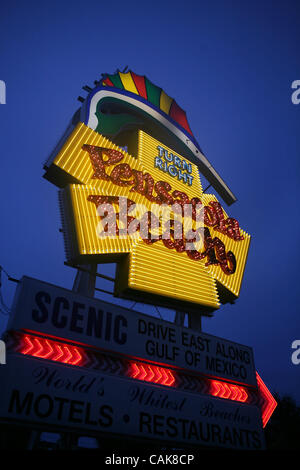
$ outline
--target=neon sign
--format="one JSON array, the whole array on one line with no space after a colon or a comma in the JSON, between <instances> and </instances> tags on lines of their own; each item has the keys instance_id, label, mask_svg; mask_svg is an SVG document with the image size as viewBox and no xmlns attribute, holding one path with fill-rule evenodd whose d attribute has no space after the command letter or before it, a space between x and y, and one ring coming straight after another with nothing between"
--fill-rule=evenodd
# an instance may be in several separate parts
<instances>
[{"instance_id":1,"label":"neon sign","mask_svg":"<svg viewBox=\"0 0 300 470\"><path fill-rule=\"evenodd\" d=\"M89 94L81 109L46 164L46 178L61 188L60 199L67 262L71 264L113 262L118 264L114 295L190 311L209 315L223 303L236 299L239 295L251 237L240 226L238 221L227 214L214 194L203 193L199 169L229 204L236 199L202 153L189 126L185 112L161 89L145 78L131 72L118 74L105 76ZM141 127L151 129L147 133Z\"/></svg>"},{"instance_id":2,"label":"neon sign","mask_svg":"<svg viewBox=\"0 0 300 470\"><path fill-rule=\"evenodd\" d=\"M54 159L56 170L55 178L68 179L69 183L75 183L65 187L60 194L67 259L69 263L118 262L118 267L115 288L115 295L151 301L171 307L175 304L190 311L197 309L209 314L223 303L237 298L239 294L250 241L250 237L240 226L237 220L228 216L214 195L203 193L198 168L190 161L186 166L187 173L193 177L192 185L186 184L184 180L172 176L154 165L159 146L168 152L168 158L178 157L175 163L183 165L184 157L142 131L138 132L136 156L131 155L112 142L81 123L76 127ZM122 214L120 200L126 200L125 222L121 224ZM111 205L110 215L100 210L102 204ZM168 233L165 225L167 208L171 214ZM149 225L151 218L159 222L156 231ZM127 226L136 228L132 237L126 231ZM115 227L110 236L98 236L102 233L109 235L108 227ZM187 217L183 210L187 205L191 211ZM142 214L133 211L135 207L143 209ZM179 230L185 235L181 238L177 236Z\"/></svg>"},{"instance_id":3,"label":"neon sign","mask_svg":"<svg viewBox=\"0 0 300 470\"><path fill-rule=\"evenodd\" d=\"M153 203L160 204L177 205L180 211L184 209L184 205L191 205L192 220L196 220L196 206L203 205L198 197L190 199L186 193L176 190L172 191L171 185L165 181L155 182L151 174L132 169L128 163L119 163L124 159L123 152L84 144L83 149L89 154L94 171L92 178L109 181L118 186L130 187L130 191L136 192L144 196ZM152 238L149 231L151 219L156 217L151 211L147 215L147 224L148 228L146 238L141 237L145 243L151 244L162 240L165 247L169 249L174 249L178 252L185 251L190 258L197 261L208 257L207 265L219 265L225 274L233 274L236 269L236 259L232 251L226 252L224 243L217 237L212 238L208 228L203 229L205 251L201 253L194 249L186 249L186 241L184 236L176 239L174 235L174 220L170 238L161 235ZM221 206L218 202L212 201L209 206L204 206L204 223L223 233L227 236L237 241L245 239L240 232L238 221L232 218L225 219ZM118 202L116 196L100 196L90 195L87 199L98 207L98 205ZM133 200L128 199L129 207L135 204ZM183 233L182 225L179 221L180 226L178 232ZM135 218L131 216L130 223L136 222ZM110 176L106 170L112 166ZM198 233L193 230L194 240ZM119 234L119 227L116 227L116 234ZM154 188L157 195L153 195ZM106 222L106 233L108 226ZM107 159L103 160L106 154ZM181 165L181 160L177 158ZM140 222L135 225L140 226Z\"/></svg>"}]
</instances>

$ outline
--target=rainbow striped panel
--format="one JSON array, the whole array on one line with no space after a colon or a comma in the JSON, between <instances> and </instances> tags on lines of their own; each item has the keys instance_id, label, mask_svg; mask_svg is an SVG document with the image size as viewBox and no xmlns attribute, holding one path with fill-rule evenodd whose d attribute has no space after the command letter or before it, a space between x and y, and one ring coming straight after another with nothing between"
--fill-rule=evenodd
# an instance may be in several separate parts
<instances>
[{"instance_id":1,"label":"rainbow striped panel","mask_svg":"<svg viewBox=\"0 0 300 470\"><path fill-rule=\"evenodd\" d=\"M113 75L105 74L101 81L102 85L118 88L137 95L146 100L161 111L167 115L192 136L193 134L188 123L185 111L177 104L175 100L167 95L162 89L151 82L147 77L136 74L131 71L125 73L119 72Z\"/></svg>"}]
</instances>

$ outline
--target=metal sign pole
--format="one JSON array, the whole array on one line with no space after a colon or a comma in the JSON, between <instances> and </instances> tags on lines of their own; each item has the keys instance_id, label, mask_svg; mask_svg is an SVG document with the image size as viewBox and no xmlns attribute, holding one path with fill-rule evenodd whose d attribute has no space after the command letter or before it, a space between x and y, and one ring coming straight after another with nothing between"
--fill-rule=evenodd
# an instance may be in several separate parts
<instances>
[{"instance_id":1,"label":"metal sign pole","mask_svg":"<svg viewBox=\"0 0 300 470\"><path fill-rule=\"evenodd\" d=\"M187 315L184 312L176 311L175 316L174 323L179 326L184 326L185 315Z\"/></svg>"},{"instance_id":2,"label":"metal sign pole","mask_svg":"<svg viewBox=\"0 0 300 470\"><path fill-rule=\"evenodd\" d=\"M85 271L78 269L74 282L72 290L77 293L90 297L94 297L96 281L97 268L98 264L91 264L89 265L83 265L82 267Z\"/></svg>"},{"instance_id":3,"label":"metal sign pole","mask_svg":"<svg viewBox=\"0 0 300 470\"><path fill-rule=\"evenodd\" d=\"M188 313L188 327L194 330L195 331L201 332L202 330L202 323L201 318L202 320L202 315L198 313ZM174 322L176 325L181 326L183 327L186 313L178 311L176 311Z\"/></svg>"},{"instance_id":4,"label":"metal sign pole","mask_svg":"<svg viewBox=\"0 0 300 470\"><path fill-rule=\"evenodd\" d=\"M188 316L188 327L195 331L201 332L202 330L202 316L198 313L189 313Z\"/></svg>"}]
</instances>

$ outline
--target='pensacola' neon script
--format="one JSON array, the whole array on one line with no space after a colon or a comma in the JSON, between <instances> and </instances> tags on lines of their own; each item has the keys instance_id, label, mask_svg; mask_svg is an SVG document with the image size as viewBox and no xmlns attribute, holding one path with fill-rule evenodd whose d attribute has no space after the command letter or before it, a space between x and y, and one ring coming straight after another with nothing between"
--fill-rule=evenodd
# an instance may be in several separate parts
<instances>
[{"instance_id":1,"label":"'pensacola' neon script","mask_svg":"<svg viewBox=\"0 0 300 470\"><path fill-rule=\"evenodd\" d=\"M186 193L176 190L172 192L172 187L168 182L164 181L155 182L150 173L145 173L138 170L132 169L128 163L119 163L124 157L123 153L116 150L84 144L82 149L88 152L94 172L92 178L109 181L116 185L123 187L131 187L129 191L138 193L144 196L150 201L157 204L163 204L172 205L176 203L183 208L190 203L193 209L198 205L202 205L201 200L197 197L190 199ZM236 260L234 254L230 251L226 252L224 243L217 237L211 238L209 229L205 228L204 233L205 252L201 253L196 250L187 250L184 245L184 241L180 240L176 245L176 240L170 240L169 243L164 242L165 246L171 249L175 249L179 252L185 251L190 258L196 261L201 260L208 255L208 261L206 265L214 264L219 265L225 274L233 274L236 270ZM237 241L245 239L240 232L238 220L231 218L225 219L221 205L216 201L211 201L208 206L204 206L204 222L206 226L212 227L216 230ZM88 200L98 205L102 203L113 202L107 200L110 198L106 196L89 196ZM177 164L183 166L189 171L192 169L187 165L183 165L183 162L176 160ZM142 239L147 243L153 243L158 240L151 240L147 237ZM113 166L109 175L107 172L107 168ZM175 158L173 154L168 154L168 158ZM157 195L152 194L155 189ZM104 155L108 158L104 161Z\"/></svg>"}]
</instances>

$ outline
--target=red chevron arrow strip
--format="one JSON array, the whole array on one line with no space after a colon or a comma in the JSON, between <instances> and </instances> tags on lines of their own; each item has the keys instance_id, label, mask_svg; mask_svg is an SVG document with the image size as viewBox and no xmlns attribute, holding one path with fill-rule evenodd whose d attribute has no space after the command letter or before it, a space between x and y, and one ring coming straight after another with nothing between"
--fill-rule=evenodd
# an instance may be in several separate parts
<instances>
[{"instance_id":1,"label":"red chevron arrow strip","mask_svg":"<svg viewBox=\"0 0 300 470\"><path fill-rule=\"evenodd\" d=\"M129 371L129 376L135 379L154 383L167 386L173 386L175 382L175 378L171 370L166 368L155 366L149 364L134 362L132 362Z\"/></svg>"},{"instance_id":2,"label":"red chevron arrow strip","mask_svg":"<svg viewBox=\"0 0 300 470\"><path fill-rule=\"evenodd\" d=\"M23 346L20 350L21 353L25 355L30 355L38 358L47 359L57 362L73 365L80 365L82 358L81 350L77 347L56 342L52 340L43 338L34 337L26 334L23 338Z\"/></svg>"},{"instance_id":3,"label":"red chevron arrow strip","mask_svg":"<svg viewBox=\"0 0 300 470\"><path fill-rule=\"evenodd\" d=\"M248 397L248 393L246 392L245 388L240 386L223 382L212 380L211 385L210 392L213 396L221 398L233 400L233 401L246 402Z\"/></svg>"},{"instance_id":4,"label":"red chevron arrow strip","mask_svg":"<svg viewBox=\"0 0 300 470\"><path fill-rule=\"evenodd\" d=\"M6 334L5 342L8 350L13 350L22 354L66 364L100 370L109 373L127 376L139 380L177 388L205 394L210 394L216 397L254 405L261 409L263 426L265 427L277 405L276 401L258 374L257 375L257 389L249 388L219 380L213 380L182 371L175 372L168 368L146 363L139 361L134 362L128 359L116 357L101 351L94 351L47 338L19 332L11 332Z\"/></svg>"}]
</instances>

